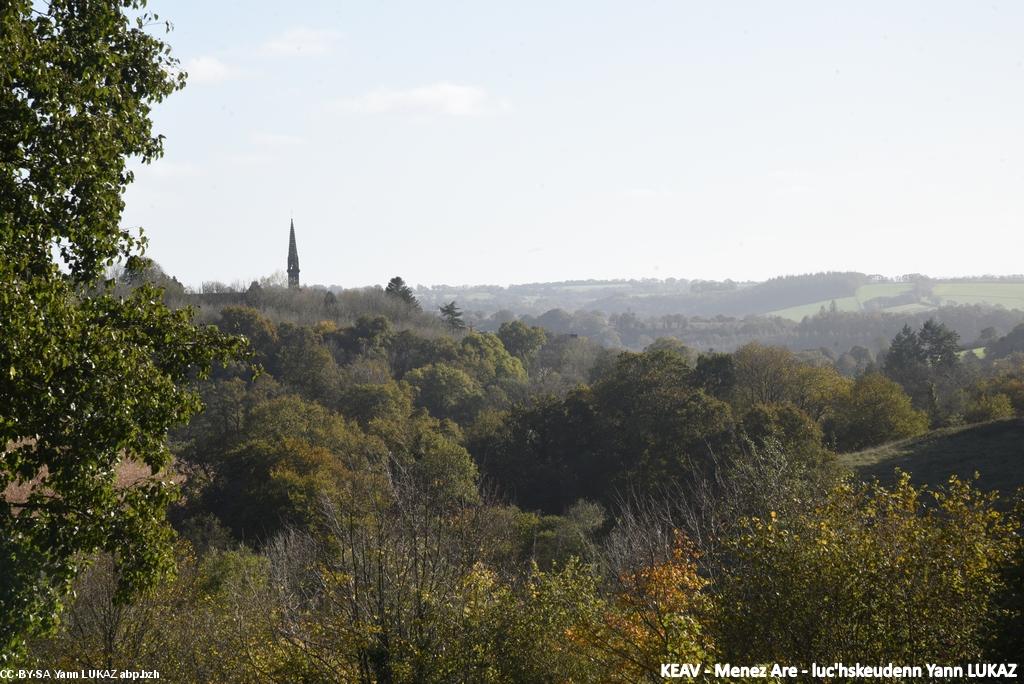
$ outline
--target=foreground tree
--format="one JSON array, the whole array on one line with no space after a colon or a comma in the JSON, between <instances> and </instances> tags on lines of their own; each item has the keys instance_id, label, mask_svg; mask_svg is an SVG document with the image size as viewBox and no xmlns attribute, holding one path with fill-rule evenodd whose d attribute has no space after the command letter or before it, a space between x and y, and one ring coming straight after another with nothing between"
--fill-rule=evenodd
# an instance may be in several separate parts
<instances>
[{"instance_id":1,"label":"foreground tree","mask_svg":"<svg viewBox=\"0 0 1024 684\"><path fill-rule=\"evenodd\" d=\"M189 311L169 311L158 288L143 284L123 299L112 296L113 281L102 279L104 270L120 260L139 271L144 239L120 227L124 191L133 178L125 163L132 157L148 162L160 156L163 138L151 132L150 107L183 85L184 78L166 45L148 32L143 0L50 1L42 12L30 0L15 0L0 7L0 276L0 491L0 662L18 652L27 636L48 630L81 564L80 559L100 549L112 553L118 570L120 594L147 583L169 564L171 533L163 514L173 489L165 473L170 458L165 441L167 429L198 411L199 401L181 382L240 349L239 343L213 330L194 326ZM126 461L141 463L148 475L127 480L123 477Z\"/></svg>"},{"instance_id":2,"label":"foreground tree","mask_svg":"<svg viewBox=\"0 0 1024 684\"><path fill-rule=\"evenodd\" d=\"M176 545L177 574L175 578L138 595L128 604L117 599L118 578L112 557L101 553L75 581L75 599L62 614L60 627L52 637L34 641L25 664L33 668L77 671L88 668L129 670L141 668L159 671L162 679L186 684L252 682L254 674L248 670L245 650L239 648L236 622L249 616L254 607L234 600L238 585L255 575L265 574L265 559L245 550L215 551L197 559L186 542Z\"/></svg>"},{"instance_id":3,"label":"foreground tree","mask_svg":"<svg viewBox=\"0 0 1024 684\"><path fill-rule=\"evenodd\" d=\"M977 662L1006 611L995 600L1007 586L1002 570L1019 544L1019 519L1000 512L997 500L952 477L946 487L931 492L913 487L906 474L890 490L876 485L839 485L819 503L804 510L751 517L739 534L729 540L731 554L717 588L720 610L718 629L721 646L729 658L751 662L847 662L908 664Z\"/></svg>"},{"instance_id":4,"label":"foreground tree","mask_svg":"<svg viewBox=\"0 0 1024 684\"><path fill-rule=\"evenodd\" d=\"M566 632L571 644L584 651L590 660L599 662L606 682L662 682L661 663L706 662L714 657L714 648L705 623L712 605L704 590L709 582L698 575L693 546L680 532L674 532L674 544L669 557L659 559L619 575L613 585L612 597L602 606L597 619L583 611L582 619Z\"/></svg>"}]
</instances>

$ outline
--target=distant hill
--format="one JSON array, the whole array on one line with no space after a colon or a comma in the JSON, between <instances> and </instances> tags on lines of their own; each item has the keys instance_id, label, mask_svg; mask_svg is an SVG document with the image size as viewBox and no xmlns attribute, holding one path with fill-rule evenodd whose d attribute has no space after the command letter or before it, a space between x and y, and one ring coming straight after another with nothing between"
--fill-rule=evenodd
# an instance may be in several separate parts
<instances>
[{"instance_id":1,"label":"distant hill","mask_svg":"<svg viewBox=\"0 0 1024 684\"><path fill-rule=\"evenodd\" d=\"M430 310L454 299L466 310L486 317L498 311L536 315L552 309L599 311L606 314L631 312L639 316L659 316L677 314L688 316L775 316L798 322L821 311L917 314L956 304L980 304L1024 311L1024 277L936 279L917 274L891 279L854 272L830 272L774 278L763 282L705 281L669 278L665 279L572 281L501 286L448 286L418 287L416 295Z\"/></svg>"},{"instance_id":2,"label":"distant hill","mask_svg":"<svg viewBox=\"0 0 1024 684\"><path fill-rule=\"evenodd\" d=\"M954 474L963 479L973 478L975 471L980 474L977 485L986 490L997 490L1006 496L1024 485L1024 419L1010 419L963 427L940 429L921 436L839 457L841 462L852 469L863 479L877 478L887 484L892 482L895 467L910 473L915 483L936 486L944 483Z\"/></svg>"},{"instance_id":3,"label":"distant hill","mask_svg":"<svg viewBox=\"0 0 1024 684\"><path fill-rule=\"evenodd\" d=\"M849 312L862 311L879 311L893 313L916 313L933 310L943 305L978 304L1024 310L1024 282L1007 280L958 280L954 281L895 282L873 283L857 287L852 295L835 299L823 300L772 311L767 314L799 321L804 317L832 307L834 301L836 310Z\"/></svg>"}]
</instances>

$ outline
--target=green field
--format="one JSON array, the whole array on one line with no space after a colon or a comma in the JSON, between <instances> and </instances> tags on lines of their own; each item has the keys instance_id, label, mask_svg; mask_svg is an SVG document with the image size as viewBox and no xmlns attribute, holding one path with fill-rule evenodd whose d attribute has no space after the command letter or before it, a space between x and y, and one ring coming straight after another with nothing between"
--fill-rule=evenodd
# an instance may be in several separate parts
<instances>
[{"instance_id":1,"label":"green field","mask_svg":"<svg viewBox=\"0 0 1024 684\"><path fill-rule=\"evenodd\" d=\"M816 314L824 307L827 311L834 300L839 311L853 312L862 310L865 303L880 297L890 297L898 295L913 289L913 284L907 283L873 283L858 287L854 295L840 298L816 301L808 304L795 306L770 312L767 315L777 316L800 322L804 317Z\"/></svg>"},{"instance_id":2,"label":"green field","mask_svg":"<svg viewBox=\"0 0 1024 684\"><path fill-rule=\"evenodd\" d=\"M1011 419L963 427L940 429L921 436L858 452L839 456L840 462L850 468L864 479L878 478L883 483L892 484L895 467L910 473L915 483L936 486L944 483L954 474L964 479L972 478L975 472L979 473L978 485L985 490L997 490L1007 495L1024 485L1024 419Z\"/></svg>"},{"instance_id":3,"label":"green field","mask_svg":"<svg viewBox=\"0 0 1024 684\"><path fill-rule=\"evenodd\" d=\"M770 312L767 315L785 318L796 321L800 321L807 316L812 316L818 313L824 307L827 311L834 300L839 311L853 312L862 310L861 304L855 296L847 297L818 301L811 303L787 308Z\"/></svg>"},{"instance_id":4,"label":"green field","mask_svg":"<svg viewBox=\"0 0 1024 684\"><path fill-rule=\"evenodd\" d=\"M962 350L959 354L960 358L963 358L969 354L973 353L978 359L984 359L987 351L985 347L974 347L976 348Z\"/></svg>"},{"instance_id":5,"label":"green field","mask_svg":"<svg viewBox=\"0 0 1024 684\"><path fill-rule=\"evenodd\" d=\"M913 290L914 286L912 283L872 283L858 287L855 294L856 298L862 303L881 297L893 297L907 292Z\"/></svg>"},{"instance_id":6,"label":"green field","mask_svg":"<svg viewBox=\"0 0 1024 684\"><path fill-rule=\"evenodd\" d=\"M1000 304L1009 309L1024 309L1024 283L1017 282L967 283L956 282L936 284L932 289L933 294L945 303L962 304Z\"/></svg>"},{"instance_id":7,"label":"green field","mask_svg":"<svg viewBox=\"0 0 1024 684\"><path fill-rule=\"evenodd\" d=\"M915 314L936 308L935 299L944 304L967 304L1000 305L1008 309L1024 309L1024 282L938 282L931 287L931 297L918 302L898 305L881 309L889 313ZM913 283L873 283L858 287L853 296L834 299L839 311L860 311L868 301L883 297L893 297L914 290ZM772 311L767 314L797 321L817 313L824 307L827 311L833 300L829 299Z\"/></svg>"}]
</instances>

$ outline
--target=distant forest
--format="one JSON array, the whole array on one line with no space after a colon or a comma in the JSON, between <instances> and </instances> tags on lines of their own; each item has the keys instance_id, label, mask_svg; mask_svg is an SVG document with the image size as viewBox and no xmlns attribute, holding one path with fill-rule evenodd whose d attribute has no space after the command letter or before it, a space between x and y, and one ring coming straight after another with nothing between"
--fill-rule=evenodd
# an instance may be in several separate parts
<instances>
[{"instance_id":1,"label":"distant forest","mask_svg":"<svg viewBox=\"0 0 1024 684\"><path fill-rule=\"evenodd\" d=\"M980 348L1024 321L1024 276L933 280L917 273L894 279L849 272L780 277L761 283L675 280L572 281L508 286L421 287L408 289L425 311L436 311L449 302L457 303L469 328L495 333L503 323L518 320L553 333L585 337L604 347L640 351L660 338L674 339L698 351L732 351L752 341L783 346L793 351L817 353L848 366L851 359L839 360L849 351L859 347L873 355L884 350L888 342L905 324L916 328L931 318L957 332L966 349ZM250 286L207 282L196 296L183 299L215 310L226 303L251 304L270 295L249 293ZM325 314L321 309L329 294L338 302L359 293L383 293L383 287L352 290L316 286L306 289L306 310L300 313L291 301L288 307L298 322L313 323ZM271 287L276 281L267 278L263 283ZM171 287L185 293L175 282Z\"/></svg>"},{"instance_id":2,"label":"distant forest","mask_svg":"<svg viewBox=\"0 0 1024 684\"><path fill-rule=\"evenodd\" d=\"M910 305L932 308L951 303L966 303L967 294L957 289L957 285L966 286L977 302L997 304L1002 298L1007 309L1024 304L1024 276L936 279L920 274L909 274L893 278L854 272L827 272L813 274L782 276L762 282L712 281L679 279L591 280L499 286L454 286L440 285L416 288L416 297L427 307L457 299L468 309L485 316L504 310L516 313L537 315L551 309L594 310L612 314L630 312L647 318L667 315L706 316L792 315L791 308L818 305L808 313L816 313L819 306L829 308L831 302L860 298L858 310L879 311ZM977 287L988 285L988 291L973 292Z\"/></svg>"}]
</instances>

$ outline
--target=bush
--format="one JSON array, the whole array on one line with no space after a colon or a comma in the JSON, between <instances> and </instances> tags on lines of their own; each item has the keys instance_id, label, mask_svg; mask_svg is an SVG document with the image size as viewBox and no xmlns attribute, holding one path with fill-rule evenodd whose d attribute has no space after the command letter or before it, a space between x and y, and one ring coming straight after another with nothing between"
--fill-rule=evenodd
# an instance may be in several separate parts
<instances>
[{"instance_id":1,"label":"bush","mask_svg":"<svg viewBox=\"0 0 1024 684\"><path fill-rule=\"evenodd\" d=\"M830 423L830 431L839 451L853 451L920 434L928 430L928 419L925 413L914 409L910 399L898 384L877 373L869 373L858 379L848 393L840 395L836 400Z\"/></svg>"},{"instance_id":2,"label":"bush","mask_svg":"<svg viewBox=\"0 0 1024 684\"><path fill-rule=\"evenodd\" d=\"M946 488L928 493L912 486L905 473L894 487L841 485L833 489L821 504L792 513L748 519L746 529L729 542L731 554L719 587L719 642L728 658L750 662L842 662L922 664L928 662L974 662L981 657L1001 612L994 600L1005 582L999 570L1019 543L1015 533L1020 520L998 513L997 500L952 477Z\"/></svg>"},{"instance_id":3,"label":"bush","mask_svg":"<svg viewBox=\"0 0 1024 684\"><path fill-rule=\"evenodd\" d=\"M1010 399L1006 394L998 393L996 394L983 394L976 397L970 402L965 413L965 419L970 423L975 423L1014 417L1014 408Z\"/></svg>"}]
</instances>

